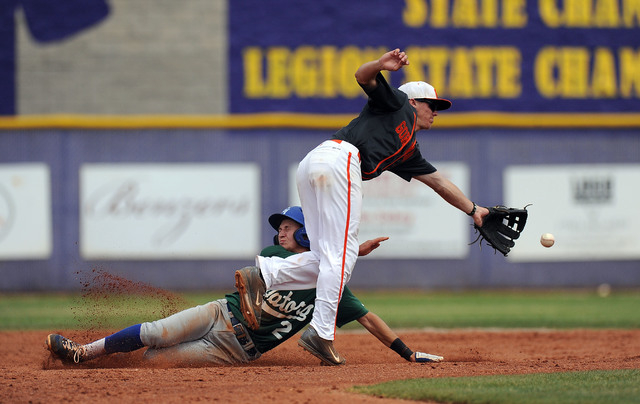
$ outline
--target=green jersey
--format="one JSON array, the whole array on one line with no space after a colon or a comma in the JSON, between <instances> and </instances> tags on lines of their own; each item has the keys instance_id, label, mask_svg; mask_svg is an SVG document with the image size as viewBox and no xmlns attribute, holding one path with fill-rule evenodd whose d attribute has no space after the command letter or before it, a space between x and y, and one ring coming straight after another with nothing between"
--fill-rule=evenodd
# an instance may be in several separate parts
<instances>
[{"instance_id":1,"label":"green jersey","mask_svg":"<svg viewBox=\"0 0 640 404\"><path fill-rule=\"evenodd\" d=\"M267 290L262 307L262 316L259 330L252 330L246 327L258 351L262 353L272 349L297 333L311 321L317 289L308 289L306 290ZM348 287L345 287L338 307L337 318L337 326L340 327L367 314L368 310L364 306L353 294ZM244 318L241 313L238 292L226 295L229 306L235 317L239 319L246 325ZM275 256L285 258L295 254L278 245L266 247L260 255L266 257Z\"/></svg>"}]
</instances>

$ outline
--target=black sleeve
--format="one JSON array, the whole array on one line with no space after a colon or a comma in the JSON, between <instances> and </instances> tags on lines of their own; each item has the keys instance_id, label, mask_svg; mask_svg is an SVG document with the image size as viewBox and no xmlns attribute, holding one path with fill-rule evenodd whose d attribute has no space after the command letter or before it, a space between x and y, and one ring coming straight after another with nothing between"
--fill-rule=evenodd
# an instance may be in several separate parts
<instances>
[{"instance_id":1,"label":"black sleeve","mask_svg":"<svg viewBox=\"0 0 640 404\"><path fill-rule=\"evenodd\" d=\"M377 85L378 86L372 87L361 86L368 96L368 106L373 113L382 113L392 111L399 111L407 100L407 96L402 92L391 87L387 82L382 74L378 73L376 77Z\"/></svg>"},{"instance_id":2,"label":"black sleeve","mask_svg":"<svg viewBox=\"0 0 640 404\"><path fill-rule=\"evenodd\" d=\"M417 144L413 156L400 165L389 170L390 171L407 181L410 181L414 176L425 174L430 174L437 171L435 167L422 157Z\"/></svg>"}]
</instances>

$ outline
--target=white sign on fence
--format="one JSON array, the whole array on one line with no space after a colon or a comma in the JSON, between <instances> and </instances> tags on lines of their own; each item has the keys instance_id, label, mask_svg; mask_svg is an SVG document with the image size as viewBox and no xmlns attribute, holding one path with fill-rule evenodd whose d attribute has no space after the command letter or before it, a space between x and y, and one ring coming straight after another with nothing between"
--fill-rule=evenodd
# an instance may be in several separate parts
<instances>
[{"instance_id":1,"label":"white sign on fence","mask_svg":"<svg viewBox=\"0 0 640 404\"><path fill-rule=\"evenodd\" d=\"M80 197L81 255L87 259L238 259L251 258L259 249L260 175L258 166L254 164L85 164L80 169Z\"/></svg>"},{"instance_id":2,"label":"white sign on fence","mask_svg":"<svg viewBox=\"0 0 640 404\"><path fill-rule=\"evenodd\" d=\"M446 202L428 186L416 180L408 183L394 174L385 171L379 178L363 182L363 206L359 238L361 242L381 236L391 237L366 258L421 259L462 259L467 256L469 249L469 235L470 223L469 218ZM461 162L433 163L442 174L458 186L468 196L470 179L468 166ZM290 204L299 204L295 176L297 165L290 167Z\"/></svg>"},{"instance_id":3,"label":"white sign on fence","mask_svg":"<svg viewBox=\"0 0 640 404\"><path fill-rule=\"evenodd\" d=\"M49 167L45 164L35 163L26 163L22 164L0 164L0 259L11 260L16 259L48 259L52 252L51 184Z\"/></svg>"},{"instance_id":4,"label":"white sign on fence","mask_svg":"<svg viewBox=\"0 0 640 404\"><path fill-rule=\"evenodd\" d=\"M610 164L591 164L585 165L508 166L504 174L505 203L509 206L523 206L531 202L528 221L524 232L509 255L511 261L562 261L631 260L640 258L640 217L636 213L640 196L640 165ZM538 242L542 233L553 233L556 240L554 247L545 248Z\"/></svg>"}]
</instances>

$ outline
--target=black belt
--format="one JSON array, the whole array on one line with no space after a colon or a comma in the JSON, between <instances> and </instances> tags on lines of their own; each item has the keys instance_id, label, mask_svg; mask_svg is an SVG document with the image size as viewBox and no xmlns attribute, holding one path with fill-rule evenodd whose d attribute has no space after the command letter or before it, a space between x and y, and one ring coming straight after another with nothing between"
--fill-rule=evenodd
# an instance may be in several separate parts
<instances>
[{"instance_id":1,"label":"black belt","mask_svg":"<svg viewBox=\"0 0 640 404\"><path fill-rule=\"evenodd\" d=\"M247 332L244 326L233 314L228 303L227 302L227 307L230 319L237 339L240 344L248 355L253 358L260 355L255 346L253 342Z\"/></svg>"}]
</instances>

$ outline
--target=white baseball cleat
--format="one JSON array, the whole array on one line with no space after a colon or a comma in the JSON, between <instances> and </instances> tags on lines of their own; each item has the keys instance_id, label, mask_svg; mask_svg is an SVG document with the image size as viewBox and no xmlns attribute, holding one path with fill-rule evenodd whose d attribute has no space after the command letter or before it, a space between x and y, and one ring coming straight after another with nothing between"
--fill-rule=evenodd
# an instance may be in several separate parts
<instances>
[{"instance_id":1,"label":"white baseball cleat","mask_svg":"<svg viewBox=\"0 0 640 404\"><path fill-rule=\"evenodd\" d=\"M444 360L443 356L439 356L421 352L415 352L414 355L416 362L440 362Z\"/></svg>"}]
</instances>

